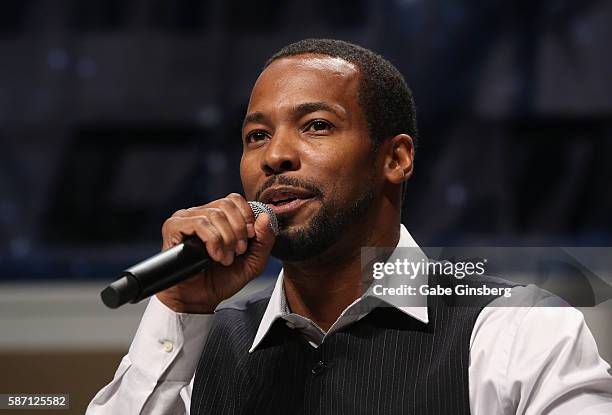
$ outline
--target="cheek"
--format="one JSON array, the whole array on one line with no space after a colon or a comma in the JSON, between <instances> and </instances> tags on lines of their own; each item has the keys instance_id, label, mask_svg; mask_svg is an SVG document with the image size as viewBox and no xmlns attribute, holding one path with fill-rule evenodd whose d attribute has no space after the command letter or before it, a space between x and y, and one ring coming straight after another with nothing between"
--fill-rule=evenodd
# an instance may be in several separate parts
<instances>
[{"instance_id":1,"label":"cheek","mask_svg":"<svg viewBox=\"0 0 612 415\"><path fill-rule=\"evenodd\" d=\"M363 192L363 187L371 183L374 167L372 163L372 154L370 148L361 147L357 148L347 146L342 148L326 149L322 149L312 156L311 161L313 166L316 166L314 170L320 181L329 184L326 188L326 195L328 199L339 200L350 200Z\"/></svg>"},{"instance_id":2,"label":"cheek","mask_svg":"<svg viewBox=\"0 0 612 415\"><path fill-rule=\"evenodd\" d=\"M257 189L255 188L256 180L255 180L252 166L254 161L242 158L240 164L240 175L242 184L246 199L249 200L253 200Z\"/></svg>"}]
</instances>

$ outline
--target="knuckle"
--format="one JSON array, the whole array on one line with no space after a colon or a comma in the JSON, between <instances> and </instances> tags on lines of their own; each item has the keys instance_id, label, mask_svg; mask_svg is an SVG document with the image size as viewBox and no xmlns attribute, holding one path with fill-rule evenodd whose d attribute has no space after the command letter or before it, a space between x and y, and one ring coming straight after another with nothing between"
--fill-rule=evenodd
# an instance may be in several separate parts
<instances>
[{"instance_id":1,"label":"knuckle","mask_svg":"<svg viewBox=\"0 0 612 415\"><path fill-rule=\"evenodd\" d=\"M218 245L222 245L223 244L223 240L222 235L216 230L214 230L210 233L212 233L212 238L211 238L214 242L214 243Z\"/></svg>"},{"instance_id":2,"label":"knuckle","mask_svg":"<svg viewBox=\"0 0 612 415\"><path fill-rule=\"evenodd\" d=\"M163 235L169 232L176 220L176 217L173 216L165 220L163 224L161 229Z\"/></svg>"},{"instance_id":3,"label":"knuckle","mask_svg":"<svg viewBox=\"0 0 612 415\"><path fill-rule=\"evenodd\" d=\"M210 219L206 216L200 216L197 221L198 225L205 227L210 227L211 223L212 224Z\"/></svg>"},{"instance_id":4,"label":"knuckle","mask_svg":"<svg viewBox=\"0 0 612 415\"><path fill-rule=\"evenodd\" d=\"M229 197L234 203L234 205L242 210L247 209L249 209L249 206L247 200L241 195L237 193L233 193L230 195L228 195L228 199Z\"/></svg>"},{"instance_id":5,"label":"knuckle","mask_svg":"<svg viewBox=\"0 0 612 415\"><path fill-rule=\"evenodd\" d=\"M179 209L181 210L177 210L172 216L173 217L183 217L187 216L188 212L188 210L186 209Z\"/></svg>"},{"instance_id":6,"label":"knuckle","mask_svg":"<svg viewBox=\"0 0 612 415\"><path fill-rule=\"evenodd\" d=\"M236 202L244 200L242 196L242 195L239 194L234 192L235 193L232 193L228 194L227 198Z\"/></svg>"},{"instance_id":7,"label":"knuckle","mask_svg":"<svg viewBox=\"0 0 612 415\"><path fill-rule=\"evenodd\" d=\"M235 231L238 237L239 237L242 239L246 239L248 233L247 230L246 223L245 223L240 226Z\"/></svg>"},{"instance_id":8,"label":"knuckle","mask_svg":"<svg viewBox=\"0 0 612 415\"><path fill-rule=\"evenodd\" d=\"M225 218L225 214L221 209L215 208L211 208L208 213L211 218L219 220Z\"/></svg>"},{"instance_id":9,"label":"knuckle","mask_svg":"<svg viewBox=\"0 0 612 415\"><path fill-rule=\"evenodd\" d=\"M211 226L206 228L205 233L207 237L207 241L206 244L219 245L222 241L221 235L219 233L214 226Z\"/></svg>"},{"instance_id":10,"label":"knuckle","mask_svg":"<svg viewBox=\"0 0 612 415\"><path fill-rule=\"evenodd\" d=\"M233 209L235 205L234 204L231 200L227 198L224 198L219 200L219 204L225 209Z\"/></svg>"}]
</instances>

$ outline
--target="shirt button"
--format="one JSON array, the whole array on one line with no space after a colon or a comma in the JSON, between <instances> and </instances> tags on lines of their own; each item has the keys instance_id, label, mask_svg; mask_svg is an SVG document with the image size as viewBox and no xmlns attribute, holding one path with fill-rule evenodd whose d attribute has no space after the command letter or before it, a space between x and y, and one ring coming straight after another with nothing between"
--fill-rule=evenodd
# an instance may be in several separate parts
<instances>
[{"instance_id":1,"label":"shirt button","mask_svg":"<svg viewBox=\"0 0 612 415\"><path fill-rule=\"evenodd\" d=\"M325 368L325 365L323 361L318 361L312 369L311 371L314 376L319 375L324 372Z\"/></svg>"},{"instance_id":2,"label":"shirt button","mask_svg":"<svg viewBox=\"0 0 612 415\"><path fill-rule=\"evenodd\" d=\"M173 348L173 342L166 340L167 341L163 341L163 350L168 353L172 352Z\"/></svg>"},{"instance_id":3,"label":"shirt button","mask_svg":"<svg viewBox=\"0 0 612 415\"><path fill-rule=\"evenodd\" d=\"M290 329L294 329L296 326L293 322L289 321L286 321L286 326L290 328Z\"/></svg>"}]
</instances>

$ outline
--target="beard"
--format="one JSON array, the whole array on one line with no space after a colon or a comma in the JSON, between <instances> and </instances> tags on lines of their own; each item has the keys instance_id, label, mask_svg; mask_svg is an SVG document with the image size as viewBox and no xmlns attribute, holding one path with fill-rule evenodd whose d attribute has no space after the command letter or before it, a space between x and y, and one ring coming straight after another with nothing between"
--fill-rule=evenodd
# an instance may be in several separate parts
<instances>
[{"instance_id":1,"label":"beard","mask_svg":"<svg viewBox=\"0 0 612 415\"><path fill-rule=\"evenodd\" d=\"M317 198L321 204L319 211L311 217L309 221L300 228L292 230L287 227L287 218L278 217L280 231L271 254L282 261L296 261L305 260L321 254L334 245L355 223L359 223L366 215L374 198L372 186L367 185L360 196L343 207L334 202L326 202L322 194Z\"/></svg>"}]
</instances>

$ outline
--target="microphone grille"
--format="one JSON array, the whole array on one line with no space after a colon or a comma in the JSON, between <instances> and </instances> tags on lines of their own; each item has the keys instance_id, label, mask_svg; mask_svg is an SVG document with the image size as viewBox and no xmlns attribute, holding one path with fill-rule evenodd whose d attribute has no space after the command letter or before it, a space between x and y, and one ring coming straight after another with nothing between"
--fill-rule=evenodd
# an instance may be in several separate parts
<instances>
[{"instance_id":1,"label":"microphone grille","mask_svg":"<svg viewBox=\"0 0 612 415\"><path fill-rule=\"evenodd\" d=\"M277 218L273 211L267 205L260 202L250 201L248 202L256 219L263 213L267 213L269 217L270 221L270 227L275 235L278 235L279 231L279 227Z\"/></svg>"}]
</instances>

